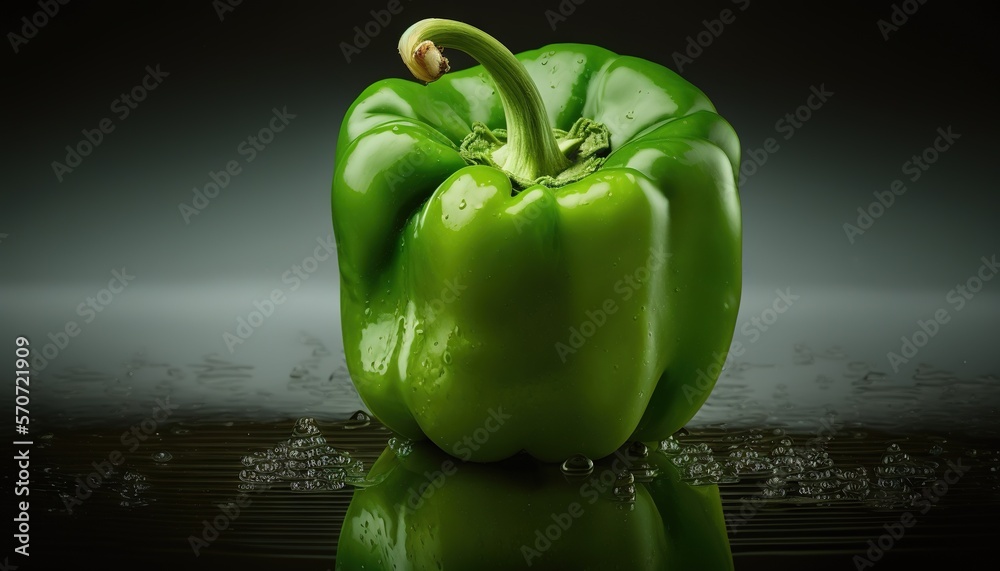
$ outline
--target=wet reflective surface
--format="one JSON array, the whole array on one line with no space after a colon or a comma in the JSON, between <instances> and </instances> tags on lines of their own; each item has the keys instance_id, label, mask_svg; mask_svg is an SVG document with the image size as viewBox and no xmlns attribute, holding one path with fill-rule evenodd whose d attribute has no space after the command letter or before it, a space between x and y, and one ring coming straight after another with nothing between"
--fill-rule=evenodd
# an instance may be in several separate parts
<instances>
[{"instance_id":1,"label":"wet reflective surface","mask_svg":"<svg viewBox=\"0 0 1000 571\"><path fill-rule=\"evenodd\" d=\"M259 369L213 355L186 363L159 362L134 354L112 373L79 367L51 373L37 383L31 489L32 561L45 563L67 551L119 568L154 559L170 566L335 569L342 532L358 535L359 519L344 521L348 513L377 513L350 503L359 489L370 498L393 490L397 503L407 501L402 481L415 490L427 479L419 468L407 477L373 468L379 457L413 458L422 445L398 439L361 409L338 354L313 335L299 334L294 345L300 358L282 381L257 389ZM961 376L923 363L906 379L893 377L837 347L817 348L792 343L783 362L732 362L703 411L688 427L664 442L623 446L624 457L655 456L661 468L642 462L609 476L602 502L638 501L667 464L677 486L718 492L718 517L736 569L855 568L867 560L887 569L932 560L955 563L990 547L1000 531L995 511L1000 504L1000 448L996 376ZM415 512L414 527L437 525L457 541L478 527L492 531L475 539L492 545L529 544L534 530L548 526L546 500L555 506L586 500L578 488L560 488L548 495L501 481L463 483L449 476L437 490L463 490L457 499L442 492L437 500L452 504ZM616 538L655 553L669 552L670 535L621 535L622 522L595 509L579 518L578 536L564 545L607 545ZM445 536L416 552L413 541L378 545L397 565L453 549ZM574 457L545 469L566 479L595 478L609 460ZM672 501L648 503L655 520L663 523ZM623 569L642 567L624 554L617 560ZM514 515L498 517L499 508L514 508ZM546 563L559 566L554 547ZM470 479L479 467L457 472ZM424 460L441 467L441 459Z\"/></svg>"},{"instance_id":2,"label":"wet reflective surface","mask_svg":"<svg viewBox=\"0 0 1000 571\"><path fill-rule=\"evenodd\" d=\"M364 569L687 569L724 570L733 568L718 487L713 485L693 486L683 481L667 455L632 445L592 464L587 472L555 464L541 465L524 457L489 465L460 463L426 442L387 449L371 468L365 485L352 498L338 543L338 569Z\"/></svg>"}]
</instances>

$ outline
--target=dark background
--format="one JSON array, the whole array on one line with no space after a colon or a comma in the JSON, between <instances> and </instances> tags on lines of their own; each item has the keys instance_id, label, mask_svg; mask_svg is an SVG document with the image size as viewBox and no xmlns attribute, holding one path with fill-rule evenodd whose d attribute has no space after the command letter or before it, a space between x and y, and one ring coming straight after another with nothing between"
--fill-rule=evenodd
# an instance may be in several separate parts
<instances>
[{"instance_id":1,"label":"dark background","mask_svg":"<svg viewBox=\"0 0 1000 571\"><path fill-rule=\"evenodd\" d=\"M398 36L412 21L433 16L463 19L499 37L515 52L555 42L586 42L676 67L673 56L726 8L736 17L681 74L705 91L738 132L745 150L760 149L771 136L780 146L741 188L745 220L745 282L748 290L792 287L855 292L920 291L939 297L974 273L982 256L996 253L998 199L992 176L996 114L988 111L996 95L986 88L997 71L995 44L985 18L975 10L933 1L922 6L885 41L876 21L892 18L893 3L832 3L809 6L728 2L673 4L583 2L553 30L545 11L559 11L559 2L439 3L401 0L402 10L348 64L341 49L386 3L243 3L219 16L214 3L68 3L15 54L8 44L4 54L7 119L3 138L4 182L0 220L4 326L29 334L59 327L88 292L100 288L111 269L125 266L137 276L128 295L150 294L182 315L237 297L261 297L289 266L310 253L313 239L330 234L329 193L337 131L347 106L368 84L384 77L408 77L395 51ZM902 164L934 142L937 129L950 127L962 137L852 245L842 228L902 174ZM240 160L244 171L188 225L177 208L231 160ZM116 129L60 183L50 165L107 116ZM267 125L273 108L285 108L297 118L249 165L237 144ZM113 101L141 81L149 64L170 74L124 121L109 110ZM775 122L807 101L812 86L822 86L835 94L787 141ZM335 302L336 267L325 263L300 292ZM3 30L16 33L39 6L29 2L9 5ZM47 322L26 308L52 309L56 289L66 296L63 313ZM456 68L469 60L455 55Z\"/></svg>"},{"instance_id":2,"label":"dark background","mask_svg":"<svg viewBox=\"0 0 1000 571\"><path fill-rule=\"evenodd\" d=\"M137 276L127 293L139 307L157 303L171 318L204 317L206 309L234 303L194 344L206 349L222 348L221 330L235 326L233 311L266 294L287 268L311 252L314 239L330 235L329 192L337 132L346 107L368 84L384 77L408 77L395 51L398 36L412 21L433 16L463 19L501 38L515 53L553 42L590 42L677 68L673 56L727 8L736 18L681 74L705 91L737 131L747 152L776 137L779 147L741 188L745 225L745 280L748 296L761 287L767 306L775 288L814 289L816 301L829 293L927 292L928 314L1000 244L995 218L998 202L992 175L996 114L988 111L996 95L986 88L997 72L995 44L985 18L975 10L933 1L922 6L885 41L876 21L891 18L894 4L874 2L811 5L719 2L670 4L583 2L553 30L545 11L559 11L559 2L441 3L401 0L402 10L348 64L341 49L386 3L243 3L219 16L214 3L68 3L17 52L5 48L4 186L0 209L0 284L4 330L44 336L72 318L77 304L108 281L110 269L125 266ZM937 129L950 127L962 137L852 245L842 228L902 174L902 164L934 142ZM231 160L240 160L244 171L188 225L177 208ZM112 117L116 129L60 183L50 166L104 117ZM273 108L285 108L297 118L249 165L236 149L240 142L267 125ZM337 278L334 262L323 264L291 301L335 309ZM140 82L149 64L170 74L124 121L109 110L114 100ZM835 94L787 141L775 122L807 101L812 85ZM8 4L3 31L16 33L39 6L29 3ZM908 330L907 319L875 341L887 346ZM108 311L89 330L99 330L125 313ZM469 60L455 55L456 68Z\"/></svg>"},{"instance_id":3,"label":"dark background","mask_svg":"<svg viewBox=\"0 0 1000 571\"><path fill-rule=\"evenodd\" d=\"M593 43L677 68L671 56L728 7L737 17L681 74L705 91L738 132L746 149L759 148L768 136L779 137L780 149L743 187L746 222L746 275L749 285L771 282L776 276L842 288L951 287L996 240L996 194L988 191L996 114L988 111L996 95L986 88L997 70L995 45L985 17L973 10L929 1L885 41L875 22L892 15L892 2L832 3L804 7L753 1L742 11L732 2L653 4L584 2L552 31L544 11L558 9L559 2L453 3L400 0L403 10L347 64L341 49L385 2L329 3L242 3L219 18L212 3L68 3L16 53L5 45L5 179L0 225L5 286L47 286L101 278L112 267L130 263L145 284L210 286L269 279L284 263L297 242L330 231L328 194L336 135L345 109L367 84L385 77L408 77L396 54L396 40L409 23L428 16L459 18L491 32L516 52L555 42ZM851 246L840 227L901 173L901 164L933 142L936 128L952 126L963 138L868 232ZM273 107L287 107L298 119L187 228L176 207L230 159L241 159L236 144L265 125ZM110 112L110 103L141 80L145 66L158 64L170 74L75 170L58 183L50 164ZM824 85L835 94L789 141L774 130L775 121L805 102L812 86ZM20 31L20 18L38 10L31 2L8 4L3 32ZM322 280L335 283L333 266L325 268ZM469 63L456 55L456 67Z\"/></svg>"},{"instance_id":4,"label":"dark background","mask_svg":"<svg viewBox=\"0 0 1000 571\"><path fill-rule=\"evenodd\" d=\"M400 0L401 10L348 63L341 48L389 2L243 2L219 15L218 3L204 2L67 3L15 53L8 40L1 49L4 71L3 187L0 204L0 346L23 334L38 348L70 320L82 321L76 306L106 286L113 270L125 268L137 278L34 377L33 420L49 427L97 421L105 407L146 415L158 385L136 381L127 393L85 392L70 403L55 399L54 385L69 382L63 372L85 369L116 377L130 371L136 355L181 366L214 355L250 370L244 381L258 392L191 391L178 397L187 411L193 403L222 402L231 416L292 418L307 412L341 419L361 405L354 395L325 393L312 401L284 390L300 359L295 335L305 329L334 354L322 377L342 370L336 258L328 259L294 292L280 278L332 233L329 196L337 134L347 107L368 84L386 77L409 77L396 52L397 37L413 22L426 17L458 18L492 33L515 53L557 42L591 43L665 64L702 89L739 134L746 159L772 136L779 146L740 188L744 218L744 294L740 324L771 306L777 288L799 294L802 300L747 352L745 361L788 361L798 343L821 349L837 345L882 373L885 381L905 384L920 360L966 375L997 374L998 282L991 282L958 314L945 295L1000 249L995 161L997 48L991 24L980 9L942 2L734 3L582 2L553 27L545 12L561 10L559 1L446 3ZM962 136L852 244L843 229L895 179L907 179L902 166L949 127ZM914 361L893 372L885 356L939 308L951 309L952 319ZM222 336L275 287L283 287L289 299L250 339L230 352ZM51 165L108 116L116 128L60 183ZM178 207L234 159L243 171L188 224ZM238 144L267 125L276 107L296 116L250 164ZM157 65L169 75L123 120L110 106ZM834 93L787 141L775 122L805 103L815 85ZM681 70L673 57L727 8L736 18ZM36 2L5 3L2 32L22 34L23 21L40 10ZM876 22L891 19L895 7L920 8L885 39ZM794 399L810 400L815 387L784 379ZM451 53L453 68L471 65L468 58Z\"/></svg>"},{"instance_id":5,"label":"dark background","mask_svg":"<svg viewBox=\"0 0 1000 571\"><path fill-rule=\"evenodd\" d=\"M736 339L751 347L747 360L787 359L792 342L821 348L837 344L890 376L913 371L921 360L973 375L996 372L997 287L989 282L959 315L945 299L949 291L972 276L1000 245L994 177L995 94L986 87L998 71L994 36L978 11L944 2L791 4L729 2L673 4L588 2L439 3L401 0L401 10L348 62L343 49L388 3L250 3L220 10L221 3L68 3L17 50L4 53L8 121L2 141L5 169L0 216L0 320L5 338L23 334L45 343L71 320L81 321L82 332L38 374L81 365L118 363L136 351L174 361L215 353L258 367L257 381L292 370L287 336L305 324L335 352L340 346L337 267L331 256L293 292L281 277L332 234L329 195L337 133L346 108L367 85L384 77L408 77L395 48L399 36L411 23L428 16L462 19L491 32L516 52L556 42L593 43L670 66L706 92L740 135L748 177L741 188L744 223L744 296ZM941 307L954 317L915 359L894 371L886 357ZM277 286L289 299L244 344L227 346L223 337ZM78 167L58 181L51 162L66 160L66 145L76 145L106 117L116 126ZM112 270L124 267L137 278L88 324L75 309L107 284ZM186 221L178 208L235 159L243 168L205 209ZM844 229L898 178L908 189L852 243ZM122 121L112 109L115 100L141 82L149 65L170 74ZM267 125L275 108L296 116L251 163L238 149L241 143ZM798 304L760 338L742 327L773 304L778 289L800 296ZM941 128L961 135L914 183L903 164L933 144ZM687 64L679 67L676 58L725 9L736 17ZM814 87L834 93L791 135L776 123L807 102ZM10 5L3 30L16 33L40 8L31 2ZM771 137L779 147L756 166L763 148ZM885 38L877 22L902 22ZM468 57L452 52L455 68L471 65Z\"/></svg>"}]
</instances>

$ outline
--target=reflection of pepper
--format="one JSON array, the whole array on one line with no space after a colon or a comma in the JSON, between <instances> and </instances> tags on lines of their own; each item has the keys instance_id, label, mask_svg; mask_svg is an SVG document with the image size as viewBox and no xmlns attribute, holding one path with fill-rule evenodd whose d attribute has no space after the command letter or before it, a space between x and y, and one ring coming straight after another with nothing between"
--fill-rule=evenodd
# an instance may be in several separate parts
<instances>
[{"instance_id":1,"label":"reflection of pepper","mask_svg":"<svg viewBox=\"0 0 1000 571\"><path fill-rule=\"evenodd\" d=\"M628 439L657 440L675 432L695 414L714 384L732 336L741 293L741 223L735 173L739 163L738 137L702 92L663 66L587 45L561 44L515 56L479 30L449 20L425 20L408 29L399 45L406 64L422 81L436 81L448 67L434 43L467 51L484 65L445 76L429 86L388 78L369 87L349 109L339 137L332 197L333 221L339 250L343 333L348 367L362 399L374 414L393 430L415 440L425 435L447 451L484 462L505 458L523 449L537 458L556 462L578 452L594 458L609 454ZM508 419L486 432L483 426L499 413Z\"/></svg>"},{"instance_id":2,"label":"reflection of pepper","mask_svg":"<svg viewBox=\"0 0 1000 571\"><path fill-rule=\"evenodd\" d=\"M661 451L638 459L622 452L595 465L589 475L567 476L555 465L512 460L493 465L463 463L424 443L418 443L408 455L400 456L388 448L372 468L367 479L376 483L356 490L344 520L337 551L337 568L383 570L424 569L472 569L483 570L538 569L719 570L730 570L733 566L718 486L691 486L681 481L674 466ZM623 482L623 475L659 472L652 481Z\"/></svg>"}]
</instances>

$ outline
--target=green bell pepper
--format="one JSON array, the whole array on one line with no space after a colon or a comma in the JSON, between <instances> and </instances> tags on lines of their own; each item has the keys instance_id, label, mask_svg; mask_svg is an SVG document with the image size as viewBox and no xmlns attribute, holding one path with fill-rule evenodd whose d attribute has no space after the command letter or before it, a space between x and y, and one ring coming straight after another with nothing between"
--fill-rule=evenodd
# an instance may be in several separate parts
<instances>
[{"instance_id":1,"label":"green bell pepper","mask_svg":"<svg viewBox=\"0 0 1000 571\"><path fill-rule=\"evenodd\" d=\"M559 461L577 453L599 459L631 439L659 441L682 427L700 408L716 381L732 338L741 295L741 221L737 182L740 155L738 137L701 91L664 66L589 45L559 44L515 56L486 33L455 21L431 19L414 24L400 40L400 53L413 74L430 85L389 78L368 87L348 110L339 135L332 192L332 214L339 259L343 340L348 370L365 405L390 429L410 439L427 438L463 460L496 461L524 451L540 460ZM458 47L483 65L451 74L439 47Z\"/></svg>"},{"instance_id":2,"label":"green bell pepper","mask_svg":"<svg viewBox=\"0 0 1000 571\"><path fill-rule=\"evenodd\" d=\"M356 490L346 513L337 546L337 569L395 570L453 569L502 570L601 570L728 571L734 569L718 485L692 486L682 481L675 467L661 451L640 458L620 452L592 466L591 472L575 476L565 474L559 466L516 459L489 465L460 462L425 442L417 444L409 454L398 455L388 447L369 471L368 483Z\"/></svg>"}]
</instances>

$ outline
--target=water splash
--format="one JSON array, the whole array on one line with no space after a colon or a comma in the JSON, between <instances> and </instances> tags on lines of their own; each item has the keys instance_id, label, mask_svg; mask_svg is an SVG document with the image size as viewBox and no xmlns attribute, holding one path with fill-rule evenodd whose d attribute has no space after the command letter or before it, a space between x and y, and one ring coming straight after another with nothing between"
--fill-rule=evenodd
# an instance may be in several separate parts
<instances>
[{"instance_id":1,"label":"water splash","mask_svg":"<svg viewBox=\"0 0 1000 571\"><path fill-rule=\"evenodd\" d=\"M791 439L782 428L766 432L756 429L730 433L714 440L715 450L707 442L687 443L685 436L673 436L660 443L659 450L670 458L685 481L695 485L710 484L756 484L760 489L743 500L760 499L794 503L829 504L835 502L859 502L875 508L885 509L906 507L918 498L921 489L937 478L937 462L915 460L897 443L888 443L877 466L838 465L831 456L828 448L834 436ZM838 435L838 444L857 439L855 432L846 431ZM944 450L936 446L938 454ZM862 440L868 435L860 434Z\"/></svg>"},{"instance_id":2,"label":"water splash","mask_svg":"<svg viewBox=\"0 0 1000 571\"><path fill-rule=\"evenodd\" d=\"M286 484L291 491L306 492L321 492L341 489L349 483L363 480L364 466L362 462L351 457L348 452L337 450L328 444L314 419L306 417L296 421L290 438L281 442L265 452L256 452L241 459L243 465L247 467L238 474L244 490L258 490ZM366 426L371 420L361 411L354 416L364 415ZM351 417L353 422L360 422L364 419Z\"/></svg>"},{"instance_id":3,"label":"water splash","mask_svg":"<svg viewBox=\"0 0 1000 571\"><path fill-rule=\"evenodd\" d=\"M138 507L147 506L152 500L148 497L146 493L151 487L144 475L131 470L126 470L123 474L121 480L121 487L119 490L120 499L119 504L123 507Z\"/></svg>"},{"instance_id":4,"label":"water splash","mask_svg":"<svg viewBox=\"0 0 1000 571\"><path fill-rule=\"evenodd\" d=\"M713 484L737 481L737 472L734 468L736 464L731 462L725 464L716 459L711 448L705 443L690 445L681 443L672 435L660 443L659 450L668 456L679 472L683 480L694 485Z\"/></svg>"}]
</instances>

